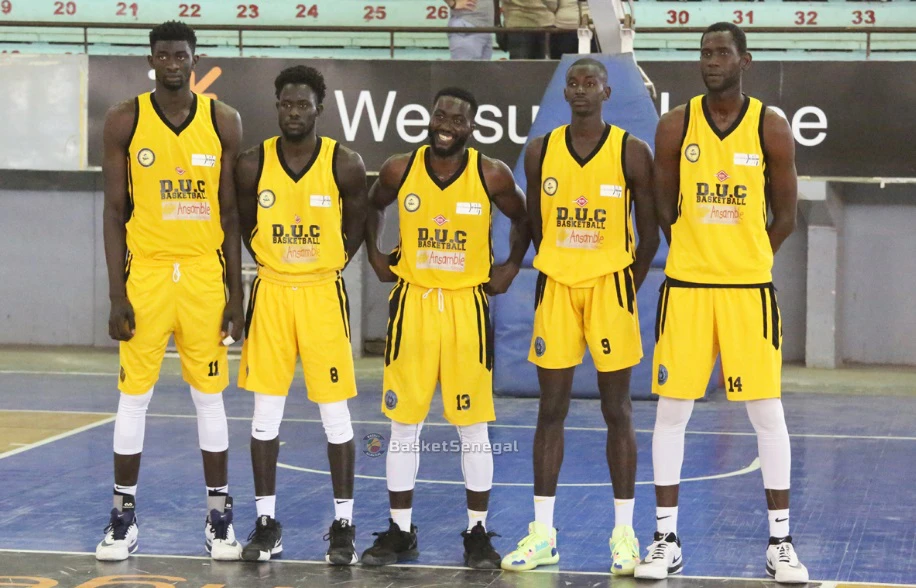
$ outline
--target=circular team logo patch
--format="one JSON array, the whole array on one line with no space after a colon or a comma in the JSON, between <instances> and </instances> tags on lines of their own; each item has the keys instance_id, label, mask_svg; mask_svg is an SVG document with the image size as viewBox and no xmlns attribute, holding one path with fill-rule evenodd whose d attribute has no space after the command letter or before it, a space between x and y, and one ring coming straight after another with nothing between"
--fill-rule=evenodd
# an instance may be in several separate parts
<instances>
[{"instance_id":1,"label":"circular team logo patch","mask_svg":"<svg viewBox=\"0 0 916 588\"><path fill-rule=\"evenodd\" d=\"M385 439L382 435L375 433L370 433L363 438L363 444L364 446L363 453L368 456L373 458L382 456L386 453L385 443Z\"/></svg>"},{"instance_id":2,"label":"circular team logo patch","mask_svg":"<svg viewBox=\"0 0 916 588\"><path fill-rule=\"evenodd\" d=\"M414 212L419 209L421 203L420 198L417 194L411 193L405 197L404 202L404 207L406 211L410 212Z\"/></svg>"},{"instance_id":3,"label":"circular team logo patch","mask_svg":"<svg viewBox=\"0 0 916 588\"><path fill-rule=\"evenodd\" d=\"M685 149L684 154L686 158L689 162L693 163L697 162L700 156L700 147L695 143L690 143Z\"/></svg>"},{"instance_id":4,"label":"circular team logo patch","mask_svg":"<svg viewBox=\"0 0 916 588\"><path fill-rule=\"evenodd\" d=\"M534 344L535 352L536 356L539 357L543 356L546 350L546 344L542 337L537 337Z\"/></svg>"},{"instance_id":5,"label":"circular team logo patch","mask_svg":"<svg viewBox=\"0 0 916 588\"><path fill-rule=\"evenodd\" d=\"M270 190L265 190L260 192L258 196L258 202L261 207L265 208L269 208L273 206L275 202L276 198L275 194Z\"/></svg>"},{"instance_id":6,"label":"circular team logo patch","mask_svg":"<svg viewBox=\"0 0 916 588\"><path fill-rule=\"evenodd\" d=\"M155 161L155 155L152 150L147 148L143 148L138 152L137 157L138 162L144 167L150 167Z\"/></svg>"},{"instance_id":7,"label":"circular team logo patch","mask_svg":"<svg viewBox=\"0 0 916 588\"><path fill-rule=\"evenodd\" d=\"M384 402L387 409L392 410L396 407L397 403L397 395L393 390L389 390L385 393Z\"/></svg>"},{"instance_id":8,"label":"circular team logo patch","mask_svg":"<svg viewBox=\"0 0 916 588\"><path fill-rule=\"evenodd\" d=\"M555 194L558 188L558 182L554 177L549 177L544 180L542 187L545 193L551 196Z\"/></svg>"},{"instance_id":9,"label":"circular team logo patch","mask_svg":"<svg viewBox=\"0 0 916 588\"><path fill-rule=\"evenodd\" d=\"M657 376L657 380L659 385L663 385L667 382L668 378L668 371L664 365L659 365L659 368Z\"/></svg>"}]
</instances>

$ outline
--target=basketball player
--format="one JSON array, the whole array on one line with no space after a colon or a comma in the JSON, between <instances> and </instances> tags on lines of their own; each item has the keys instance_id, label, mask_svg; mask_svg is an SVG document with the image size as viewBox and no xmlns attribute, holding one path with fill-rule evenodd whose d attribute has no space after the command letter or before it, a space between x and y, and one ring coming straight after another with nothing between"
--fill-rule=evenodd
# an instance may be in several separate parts
<instances>
[{"instance_id":1,"label":"basketball player","mask_svg":"<svg viewBox=\"0 0 916 588\"><path fill-rule=\"evenodd\" d=\"M540 270L535 297L534 332L528 359L537 366L541 394L534 443L534 493L535 519L517 549L502 559L503 570L527 570L559 561L553 515L557 484L564 451L564 423L569 407L575 366L580 364L587 346L595 362L602 413L607 426L606 457L613 484L615 523L610 539L611 573L630 576L639 560L639 547L632 527L636 465L636 440L632 423L629 389L631 369L642 357L636 294L645 277L660 241L653 200L652 154L647 144L603 119L601 110L611 93L605 65L588 57L577 61L567 70L564 96L571 108L571 122L529 143L525 156L528 206L537 252L533 266ZM639 244L634 243L631 210L635 206Z\"/></svg>"},{"instance_id":2,"label":"basketball player","mask_svg":"<svg viewBox=\"0 0 916 588\"><path fill-rule=\"evenodd\" d=\"M282 551L281 526L275 518L275 486L280 427L288 391L294 376L297 357L301 357L309 399L318 404L327 439L334 498L335 517L327 537L331 543L325 559L331 564L348 565L356 562L353 496L355 449L347 400L357 394L350 339L349 303L341 272L363 241L367 189L365 168L359 155L332 139L317 135L316 122L323 109L326 86L323 76L315 69L299 65L283 70L275 80L278 120L281 136L271 138L241 155L236 169L243 240L259 266L249 301L246 336L239 373L239 386L255 393L251 451L258 519L251 540L243 549L243 560L263 561Z\"/></svg>"},{"instance_id":3,"label":"basketball player","mask_svg":"<svg viewBox=\"0 0 916 588\"><path fill-rule=\"evenodd\" d=\"M796 555L789 531L790 446L781 399L781 337L780 316L771 274L774 253L795 228L797 189L793 137L787 121L742 92L742 75L752 63L743 30L729 22L711 25L701 37L700 69L707 91L661 117L656 136L656 199L661 226L670 244L656 325L653 390L659 397L653 440L653 462L657 504L657 530L644 562L636 568L636 578L660 579L682 570L681 541L677 533L678 493L686 427L696 398L702 398L717 354L721 356L728 400L743 401L757 436L760 462L767 500L770 538L766 554L766 571L779 582L806 582L809 574Z\"/></svg>"},{"instance_id":4,"label":"basketball player","mask_svg":"<svg viewBox=\"0 0 916 588\"><path fill-rule=\"evenodd\" d=\"M459 429L469 520L464 533L464 564L477 569L497 569L501 558L492 547L485 523L494 467L486 423L495 419L492 391L493 343L490 327L488 296L505 292L517 273L530 239L523 196L506 164L465 146L473 131L478 103L472 94L460 88L445 88L436 94L429 129L429 145L387 159L371 191L366 240L370 263L382 282L397 282L389 296L389 319L385 357L383 411L392 421L386 468L391 511L390 526L361 557L363 565L386 565L418 558L416 526L411 523L413 490L419 465L419 437L438 381L441 385L445 418ZM504 264L492 265L491 219L494 206L511 220L509 256ZM401 244L389 255L379 252L378 239L386 207L397 201Z\"/></svg>"},{"instance_id":5,"label":"basketball player","mask_svg":"<svg viewBox=\"0 0 916 588\"><path fill-rule=\"evenodd\" d=\"M105 181L104 234L111 304L109 335L120 342L120 397L114 432L114 505L105 537L98 545L95 556L100 560L125 560L137 547L136 493L147 411L169 337L174 334L183 372L195 405L207 492L206 548L214 559L240 559L241 545L235 540L227 478L228 432L222 393L228 382L227 345L240 338L243 320L239 227L233 170L242 133L240 117L234 109L191 91L189 81L197 61L195 31L181 22L169 21L150 31L151 56L147 59L155 74L155 90L119 104L109 110L104 127L104 169Z\"/></svg>"}]
</instances>

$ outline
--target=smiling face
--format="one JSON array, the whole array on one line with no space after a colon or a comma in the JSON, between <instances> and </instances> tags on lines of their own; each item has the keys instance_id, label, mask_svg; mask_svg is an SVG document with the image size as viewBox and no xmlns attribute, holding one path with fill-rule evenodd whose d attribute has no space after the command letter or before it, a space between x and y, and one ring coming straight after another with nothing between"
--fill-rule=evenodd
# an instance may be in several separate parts
<instances>
[{"instance_id":1,"label":"smiling face","mask_svg":"<svg viewBox=\"0 0 916 588\"><path fill-rule=\"evenodd\" d=\"M198 56L194 55L189 43L185 41L157 41L152 48L152 54L148 58L149 65L154 70L157 83L169 90L176 91L181 89L189 83L192 71L198 60Z\"/></svg>"},{"instance_id":2,"label":"smiling face","mask_svg":"<svg viewBox=\"0 0 916 588\"><path fill-rule=\"evenodd\" d=\"M566 73L566 85L564 89L564 97L570 105L573 112L578 115L587 115L601 110L604 101L609 99L611 90L607 83L606 74L599 68L593 65L573 65Z\"/></svg>"},{"instance_id":3,"label":"smiling face","mask_svg":"<svg viewBox=\"0 0 916 588\"><path fill-rule=\"evenodd\" d=\"M704 83L708 90L714 92L721 92L728 89L740 86L742 73L749 66L751 58L749 53L741 53L731 33L727 31L719 31L706 34L702 39L700 65Z\"/></svg>"},{"instance_id":4,"label":"smiling face","mask_svg":"<svg viewBox=\"0 0 916 588\"><path fill-rule=\"evenodd\" d=\"M474 129L473 119L474 113L471 104L464 100L450 96L441 96L434 105L429 128L429 143L435 155L441 157L446 157L462 152Z\"/></svg>"},{"instance_id":5,"label":"smiling face","mask_svg":"<svg viewBox=\"0 0 916 588\"><path fill-rule=\"evenodd\" d=\"M284 86L279 95L277 103L278 121L283 137L290 141L299 141L311 134L314 130L316 119L323 109L323 105L318 105L315 93L308 84L295 84L291 83Z\"/></svg>"}]
</instances>

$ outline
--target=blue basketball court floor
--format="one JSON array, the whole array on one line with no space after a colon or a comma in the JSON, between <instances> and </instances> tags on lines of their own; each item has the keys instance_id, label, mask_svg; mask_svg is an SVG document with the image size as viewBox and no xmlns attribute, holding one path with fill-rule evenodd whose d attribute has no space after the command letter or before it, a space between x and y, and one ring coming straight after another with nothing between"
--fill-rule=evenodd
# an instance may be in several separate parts
<instances>
[{"instance_id":1,"label":"blue basketball court floor","mask_svg":"<svg viewBox=\"0 0 916 588\"><path fill-rule=\"evenodd\" d=\"M604 456L605 431L597 400L574 400L567 421L566 454L555 508L561 563L540 573L475 572L462 568L461 532L467 521L455 428L444 422L438 400L427 422L414 506L421 556L416 565L384 570L329 570L323 565L324 540L333 512L324 436L316 407L307 402L301 380L293 387L282 428L277 513L284 526L284 559L266 564L212 564L203 556L205 496L193 407L186 386L173 368L165 367L150 408L137 502L140 525L140 552L123 564L100 564L91 557L107 523L112 483L111 443L116 405L116 353L0 350L0 586L242 586L634 586L636 581L610 579L607 540L613 524L612 491ZM916 377L913 373L859 372L857 384L836 371L811 380L797 367L798 381L787 383L784 398L793 452L792 537L813 581L832 587L855 583L916 584ZM668 581L673 586L764 585L764 553L768 534L764 498L754 436L743 407L718 396L697 405L688 429L678 530L684 542L685 577ZM512 549L533 517L531 451L538 400L497 398L497 421L490 429L495 450L495 481L487 527L499 533L493 544L503 555ZM388 528L385 459L372 439L388 439L388 423L380 413L381 363L377 358L358 361L360 396L350 403L357 443L355 521L359 551L371 545L372 532ZM252 395L231 385L225 395L230 427L230 492L235 500L235 531L244 541L255 520L249 446ZM633 409L639 447L635 528L644 547L655 529L650 440L656 404L637 400Z\"/></svg>"}]
</instances>

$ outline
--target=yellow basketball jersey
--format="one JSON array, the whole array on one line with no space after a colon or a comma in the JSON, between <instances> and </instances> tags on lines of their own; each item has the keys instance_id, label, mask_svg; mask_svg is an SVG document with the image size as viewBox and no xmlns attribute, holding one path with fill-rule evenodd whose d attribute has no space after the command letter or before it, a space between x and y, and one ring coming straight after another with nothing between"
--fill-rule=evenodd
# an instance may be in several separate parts
<instances>
[{"instance_id":1,"label":"yellow basketball jersey","mask_svg":"<svg viewBox=\"0 0 916 588\"><path fill-rule=\"evenodd\" d=\"M625 171L625 144L629 133L613 125L608 125L593 152L583 159L573 149L569 125L563 125L545 136L541 160L541 213L543 237L533 264L539 270L561 284L574 287L590 286L597 277L614 273L632 264L634 259L634 248L630 214L631 202Z\"/></svg>"},{"instance_id":2,"label":"yellow basketball jersey","mask_svg":"<svg viewBox=\"0 0 916 588\"><path fill-rule=\"evenodd\" d=\"M187 120L178 128L171 124L154 100L151 92L136 97L137 116L128 151L128 182L131 216L126 226L126 241L129 252L138 259L170 261L209 255L222 247L224 237L220 222L219 187L222 148L216 125L214 105L211 99L195 94Z\"/></svg>"},{"instance_id":3,"label":"yellow basketball jersey","mask_svg":"<svg viewBox=\"0 0 916 588\"><path fill-rule=\"evenodd\" d=\"M759 100L746 96L743 109L729 130L719 131L711 119L704 96L697 96L690 101L686 110L685 131L680 162L680 189L677 221L671 226L671 244L666 266L666 275L675 279L691 282L711 284L753 284L771 282L773 255L766 230L767 218L766 184L767 173L762 134L765 109Z\"/></svg>"},{"instance_id":4,"label":"yellow basketball jersey","mask_svg":"<svg viewBox=\"0 0 916 588\"><path fill-rule=\"evenodd\" d=\"M326 273L342 270L346 263L342 224L342 204L334 163L339 143L326 137L319 137L313 157L298 174L289 168L282 156L279 137L273 137L263 142L260 148L260 170L258 182L258 208L257 223L252 233L251 243L259 265L279 273L297 276Z\"/></svg>"},{"instance_id":5,"label":"yellow basketball jersey","mask_svg":"<svg viewBox=\"0 0 916 588\"><path fill-rule=\"evenodd\" d=\"M463 165L450 180L444 182L438 179L430 167L428 146L422 146L413 153L398 194L400 243L392 254L396 263L392 269L394 273L409 283L425 288L458 289L477 286L488 281L492 262L491 227L491 204L483 179L481 157L477 150L468 147Z\"/></svg>"}]
</instances>

